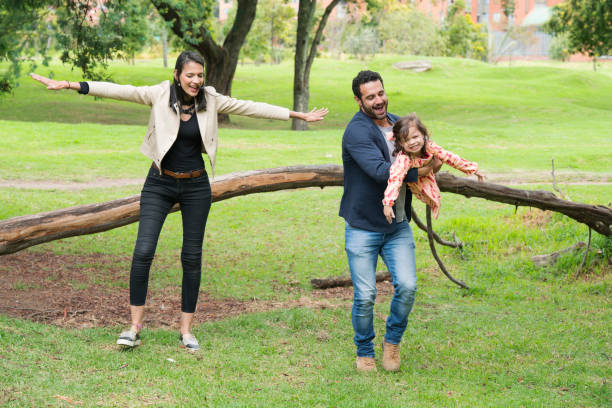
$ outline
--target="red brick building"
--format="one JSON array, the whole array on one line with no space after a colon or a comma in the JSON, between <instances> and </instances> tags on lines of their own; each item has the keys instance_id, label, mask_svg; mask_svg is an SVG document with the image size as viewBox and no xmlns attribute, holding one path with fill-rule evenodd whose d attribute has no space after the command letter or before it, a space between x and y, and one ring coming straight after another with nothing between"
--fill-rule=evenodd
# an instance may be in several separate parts
<instances>
[{"instance_id":1,"label":"red brick building","mask_svg":"<svg viewBox=\"0 0 612 408\"><path fill-rule=\"evenodd\" d=\"M512 16L506 17L503 12L501 0L465 0L466 6L466 14L470 15L473 22L485 25L491 38L490 43L494 54L509 57L536 58L548 58L548 51L552 37L541 30L541 26L550 18L552 7L565 0L515 0L515 8ZM448 8L455 0L408 0L436 21L443 22ZM506 32L509 26L523 28L521 36L510 43L506 37Z\"/></svg>"}]
</instances>

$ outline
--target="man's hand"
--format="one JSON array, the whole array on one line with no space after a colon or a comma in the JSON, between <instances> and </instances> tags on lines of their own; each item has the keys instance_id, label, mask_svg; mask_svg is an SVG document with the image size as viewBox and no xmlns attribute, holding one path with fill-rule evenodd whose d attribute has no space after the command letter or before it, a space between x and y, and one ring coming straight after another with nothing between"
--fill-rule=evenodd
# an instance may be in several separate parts
<instances>
[{"instance_id":1,"label":"man's hand","mask_svg":"<svg viewBox=\"0 0 612 408\"><path fill-rule=\"evenodd\" d=\"M418 168L418 176L420 177L428 175L431 172L437 173L440 169L443 163L441 160L434 156L427 164L422 167Z\"/></svg>"},{"instance_id":2,"label":"man's hand","mask_svg":"<svg viewBox=\"0 0 612 408\"><path fill-rule=\"evenodd\" d=\"M391 224L393 219L395 218L394 212L392 206L384 206L383 211L386 218L389 224Z\"/></svg>"}]
</instances>

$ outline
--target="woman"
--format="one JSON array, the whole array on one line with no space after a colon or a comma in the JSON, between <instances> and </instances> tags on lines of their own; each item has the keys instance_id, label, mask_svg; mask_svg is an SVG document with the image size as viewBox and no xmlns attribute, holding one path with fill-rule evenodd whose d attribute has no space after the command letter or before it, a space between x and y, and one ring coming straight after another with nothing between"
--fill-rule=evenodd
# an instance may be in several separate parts
<instances>
[{"instance_id":1,"label":"woman","mask_svg":"<svg viewBox=\"0 0 612 408\"><path fill-rule=\"evenodd\" d=\"M183 271L182 288L182 311L180 321L180 345L191 351L198 351L199 344L191 332L191 326L196 306L201 276L202 243L212 198L211 189L201 153L208 154L213 176L216 156L218 126L217 113L242 115L263 118L285 120L296 118L310 122L322 120L327 113L327 109L314 109L307 113L294 112L282 107L248 101L239 100L217 93L213 87L204 87L204 59L195 51L185 51L178 56L175 67L173 84L166 80L158 85L138 87L101 82L72 82L64 80L54 80L31 73L32 78L47 86L49 90L73 89L80 93L141 103L152 107L147 132L140 151L153 161L142 190L140 202L140 223L130 271L130 308L132 323L130 329L120 334L117 344L131 348L139 345L143 320L149 273L161 229L167 215L174 204L180 203L183 228L183 243L181 258Z\"/></svg>"}]
</instances>

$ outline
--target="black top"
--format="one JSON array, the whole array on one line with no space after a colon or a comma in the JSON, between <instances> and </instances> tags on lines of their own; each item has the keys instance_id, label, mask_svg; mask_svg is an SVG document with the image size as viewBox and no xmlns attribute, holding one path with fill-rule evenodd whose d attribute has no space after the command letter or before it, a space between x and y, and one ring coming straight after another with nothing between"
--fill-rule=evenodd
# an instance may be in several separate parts
<instances>
[{"instance_id":1,"label":"black top","mask_svg":"<svg viewBox=\"0 0 612 408\"><path fill-rule=\"evenodd\" d=\"M197 170L204 168L204 162L202 156L202 141L196 114L192 114L191 118L187 121L181 120L177 138L171 148L164 157L161 164L163 169L167 169L176 172L187 172Z\"/></svg>"},{"instance_id":2,"label":"black top","mask_svg":"<svg viewBox=\"0 0 612 408\"><path fill-rule=\"evenodd\" d=\"M177 172L186 172L198 170L204 168L204 162L202 156L202 142L198 124L196 114L192 114L191 118L187 121L181 120L177 138L171 148L162 160L162 168ZM89 86L87 82L80 82L81 89L78 91L82 94L88 94L89 90Z\"/></svg>"}]
</instances>

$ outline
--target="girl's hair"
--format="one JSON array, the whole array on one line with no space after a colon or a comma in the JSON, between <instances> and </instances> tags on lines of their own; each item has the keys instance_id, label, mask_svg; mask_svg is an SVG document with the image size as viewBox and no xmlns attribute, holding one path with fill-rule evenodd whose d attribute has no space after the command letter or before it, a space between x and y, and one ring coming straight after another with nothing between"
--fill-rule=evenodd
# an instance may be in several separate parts
<instances>
[{"instance_id":1,"label":"girl's hair","mask_svg":"<svg viewBox=\"0 0 612 408\"><path fill-rule=\"evenodd\" d=\"M176 112L174 107L175 103L189 104L186 101L186 96L180 84L180 75L186 63L193 62L200 64L204 67L205 63L203 57L195 51L188 50L181 53L178 57L175 64L176 76L173 81L170 92L170 107ZM204 87L203 85L195 97L195 101L197 106L197 111L201 111L206 110L206 101Z\"/></svg>"},{"instance_id":2,"label":"girl's hair","mask_svg":"<svg viewBox=\"0 0 612 408\"><path fill-rule=\"evenodd\" d=\"M426 146L429 141L429 134L427 129L416 114L414 112L401 118L393 125L393 133L395 140L395 145L394 154L404 151L403 145L407 138L410 127L415 126L422 134L424 138L424 143L420 153L425 156L426 152Z\"/></svg>"}]
</instances>

